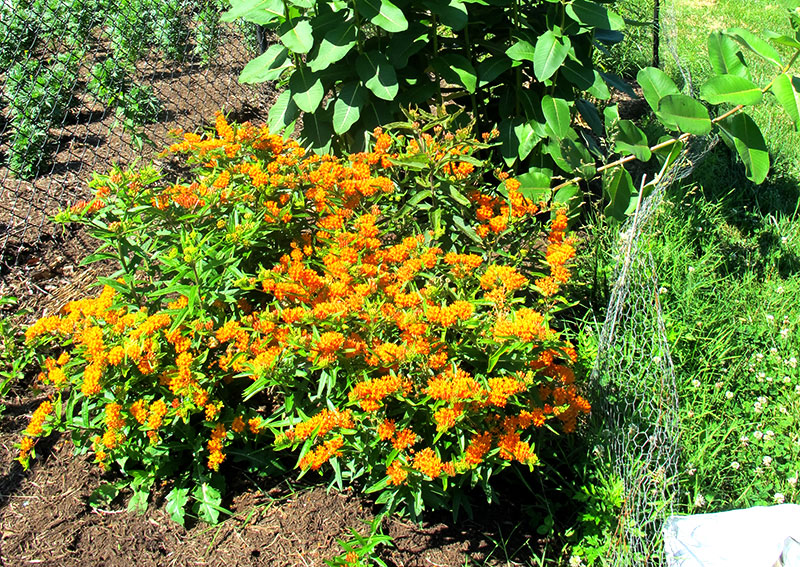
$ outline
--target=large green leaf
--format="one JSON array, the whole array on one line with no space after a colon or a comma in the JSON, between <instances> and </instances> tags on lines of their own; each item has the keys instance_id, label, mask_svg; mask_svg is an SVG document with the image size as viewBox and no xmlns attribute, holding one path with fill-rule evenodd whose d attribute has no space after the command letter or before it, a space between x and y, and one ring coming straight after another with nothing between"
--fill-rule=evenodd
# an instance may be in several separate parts
<instances>
[{"instance_id":1,"label":"large green leaf","mask_svg":"<svg viewBox=\"0 0 800 567\"><path fill-rule=\"evenodd\" d=\"M423 5L439 17L439 23L446 25L456 31L459 31L464 28L468 21L468 12L465 4L458 0L451 0L448 2L440 0L423 1Z\"/></svg>"},{"instance_id":2,"label":"large green leaf","mask_svg":"<svg viewBox=\"0 0 800 567\"><path fill-rule=\"evenodd\" d=\"M715 31L710 34L708 38L708 48L711 65L715 73L719 75L726 74L730 74L746 78L749 78L749 71L743 56L736 42L728 36L719 31Z\"/></svg>"},{"instance_id":3,"label":"large green leaf","mask_svg":"<svg viewBox=\"0 0 800 567\"><path fill-rule=\"evenodd\" d=\"M758 184L764 181L769 171L770 164L768 151L764 140L759 128L749 115L741 112L718 123L722 132L732 138L735 148L745 167L747 178Z\"/></svg>"},{"instance_id":4,"label":"large green leaf","mask_svg":"<svg viewBox=\"0 0 800 567\"><path fill-rule=\"evenodd\" d=\"M288 56L288 50L280 44L273 44L264 53L248 62L243 69L239 77L239 83L258 83L266 81L273 81L279 79L283 72L288 68L292 67L292 63Z\"/></svg>"},{"instance_id":5,"label":"large green leaf","mask_svg":"<svg viewBox=\"0 0 800 567\"><path fill-rule=\"evenodd\" d=\"M625 24L623 18L615 12L607 9L595 2L591 2L586 0L574 0L566 5L566 10L567 14L578 23L597 28L613 30L620 30L624 28Z\"/></svg>"},{"instance_id":6,"label":"large green leaf","mask_svg":"<svg viewBox=\"0 0 800 567\"><path fill-rule=\"evenodd\" d=\"M534 74L539 81L544 81L550 78L558 69L562 65L570 51L571 45L569 38L564 37L563 41L554 34L552 30L548 30L544 34L540 35L536 43L534 57Z\"/></svg>"},{"instance_id":7,"label":"large green leaf","mask_svg":"<svg viewBox=\"0 0 800 567\"><path fill-rule=\"evenodd\" d=\"M545 95L542 99L541 103L542 111L548 127L556 138L561 138L566 137L569 131L571 120L569 103L566 100Z\"/></svg>"},{"instance_id":8,"label":"large green leaf","mask_svg":"<svg viewBox=\"0 0 800 567\"><path fill-rule=\"evenodd\" d=\"M517 130L524 121L520 118L505 119L498 125L500 148L501 154L507 166L511 166L518 158L519 144L519 139L517 134Z\"/></svg>"},{"instance_id":9,"label":"large green leaf","mask_svg":"<svg viewBox=\"0 0 800 567\"><path fill-rule=\"evenodd\" d=\"M711 104L719 104L726 103L736 105L750 105L760 103L763 97L761 89L754 83L746 78L735 75L726 74L711 77L701 88L701 92L700 97Z\"/></svg>"},{"instance_id":10,"label":"large green leaf","mask_svg":"<svg viewBox=\"0 0 800 567\"><path fill-rule=\"evenodd\" d=\"M308 20L295 20L287 21L279 28L279 39L289 50L295 53L302 54L308 53L314 45L314 39L312 33L312 26Z\"/></svg>"},{"instance_id":11,"label":"large green leaf","mask_svg":"<svg viewBox=\"0 0 800 567\"><path fill-rule=\"evenodd\" d=\"M303 127L301 139L303 143L314 150L317 154L325 154L329 152L331 146L333 133L330 126L331 122L330 112L321 110L312 114L305 114L303 118Z\"/></svg>"},{"instance_id":12,"label":"large green leaf","mask_svg":"<svg viewBox=\"0 0 800 567\"><path fill-rule=\"evenodd\" d=\"M773 83L771 90L777 99L797 128L800 128L800 78L791 76L787 74L782 74Z\"/></svg>"},{"instance_id":13,"label":"large green leaf","mask_svg":"<svg viewBox=\"0 0 800 567\"><path fill-rule=\"evenodd\" d=\"M659 103L659 114L664 116L667 120L668 127L673 124L679 129L684 132L697 135L706 135L710 133L712 126L708 111L701 103L685 95L677 94L664 96Z\"/></svg>"},{"instance_id":14,"label":"large green leaf","mask_svg":"<svg viewBox=\"0 0 800 567\"><path fill-rule=\"evenodd\" d=\"M477 72L479 80L478 86L482 87L490 83L504 72L511 68L512 63L508 57L500 56L493 56L485 59L477 64Z\"/></svg>"},{"instance_id":15,"label":"large green leaf","mask_svg":"<svg viewBox=\"0 0 800 567\"><path fill-rule=\"evenodd\" d=\"M174 487L166 497L166 504L165 508L171 519L183 527L185 524L185 507L188 502L188 498L189 488Z\"/></svg>"},{"instance_id":16,"label":"large green leaf","mask_svg":"<svg viewBox=\"0 0 800 567\"><path fill-rule=\"evenodd\" d=\"M289 82L289 89L292 94L292 99L303 112L312 113L317 109L324 96L325 90L318 74L305 67L298 67L294 72Z\"/></svg>"},{"instance_id":17,"label":"large green leaf","mask_svg":"<svg viewBox=\"0 0 800 567\"><path fill-rule=\"evenodd\" d=\"M270 131L274 133L279 133L290 127L298 117L300 112L298 107L292 99L292 93L288 90L284 90L273 103L268 112L268 123Z\"/></svg>"},{"instance_id":18,"label":"large green leaf","mask_svg":"<svg viewBox=\"0 0 800 567\"><path fill-rule=\"evenodd\" d=\"M535 203L543 201L549 201L551 195L551 191L550 187L552 179L552 170L536 168L531 168L528 172L514 177L520 184L519 192L524 197Z\"/></svg>"},{"instance_id":19,"label":"large green leaf","mask_svg":"<svg viewBox=\"0 0 800 567\"><path fill-rule=\"evenodd\" d=\"M192 494L196 501L193 507L201 520L211 524L217 524L221 509L221 495L219 491L209 483L204 482L196 486Z\"/></svg>"},{"instance_id":20,"label":"large green leaf","mask_svg":"<svg viewBox=\"0 0 800 567\"><path fill-rule=\"evenodd\" d=\"M410 57L421 50L428 44L430 35L427 29L422 26L412 24L412 25L407 31L395 34L391 38L387 51L389 62L397 69L402 69L406 67Z\"/></svg>"},{"instance_id":21,"label":"large green leaf","mask_svg":"<svg viewBox=\"0 0 800 567\"><path fill-rule=\"evenodd\" d=\"M770 30L765 30L764 34L768 39L774 43L795 49L800 49L800 42L798 37L794 37L787 35L778 33Z\"/></svg>"},{"instance_id":22,"label":"large green leaf","mask_svg":"<svg viewBox=\"0 0 800 567\"><path fill-rule=\"evenodd\" d=\"M515 126L515 134L518 141L518 157L522 160L526 159L540 139L532 123L528 122L523 122Z\"/></svg>"},{"instance_id":23,"label":"large green leaf","mask_svg":"<svg viewBox=\"0 0 800 567\"><path fill-rule=\"evenodd\" d=\"M453 53L448 53L435 58L431 62L433 68L449 83L462 85L467 91L471 93L475 92L477 85L477 74L474 68L471 64L464 56Z\"/></svg>"},{"instance_id":24,"label":"large green leaf","mask_svg":"<svg viewBox=\"0 0 800 567\"><path fill-rule=\"evenodd\" d=\"M357 43L356 20L352 18L326 33L323 39L320 43L315 57L309 64L310 69L315 72L323 70L329 67L330 65L339 61L347 55Z\"/></svg>"},{"instance_id":25,"label":"large green leaf","mask_svg":"<svg viewBox=\"0 0 800 567\"><path fill-rule=\"evenodd\" d=\"M226 22L232 22L239 18L243 18L247 21L260 25L265 25L273 21L277 18L283 18L285 14L283 0L230 0L231 8L226 12L221 15L221 19Z\"/></svg>"},{"instance_id":26,"label":"large green leaf","mask_svg":"<svg viewBox=\"0 0 800 567\"><path fill-rule=\"evenodd\" d=\"M620 120L617 124L618 131L614 140L614 144L617 151L624 154L633 154L639 160L643 162L649 161L652 155L647 138L643 131L639 128L630 120Z\"/></svg>"},{"instance_id":27,"label":"large green leaf","mask_svg":"<svg viewBox=\"0 0 800 567\"><path fill-rule=\"evenodd\" d=\"M343 86L334 104L333 111L333 127L336 134L341 134L349 130L352 125L359 119L361 110L368 98L368 94L365 88L360 85L357 81L352 81Z\"/></svg>"},{"instance_id":28,"label":"large green leaf","mask_svg":"<svg viewBox=\"0 0 800 567\"><path fill-rule=\"evenodd\" d=\"M393 100L397 94L399 87L394 67L389 62L383 54L375 50L360 54L356 62L356 69L360 78L364 84L375 96L384 100Z\"/></svg>"},{"instance_id":29,"label":"large green leaf","mask_svg":"<svg viewBox=\"0 0 800 567\"><path fill-rule=\"evenodd\" d=\"M724 32L748 49L781 68L783 64L779 52L766 41L746 29L740 28L730 28Z\"/></svg>"},{"instance_id":30,"label":"large green leaf","mask_svg":"<svg viewBox=\"0 0 800 567\"><path fill-rule=\"evenodd\" d=\"M521 61L525 60L530 61L534 61L535 49L534 45L525 39L518 39L513 45L506 50L506 55L511 59L515 61Z\"/></svg>"},{"instance_id":31,"label":"large green leaf","mask_svg":"<svg viewBox=\"0 0 800 567\"><path fill-rule=\"evenodd\" d=\"M409 25L402 10L388 0L355 0L355 5L357 10L361 16L366 18L372 23L388 32L400 32L406 30Z\"/></svg>"},{"instance_id":32,"label":"large green leaf","mask_svg":"<svg viewBox=\"0 0 800 567\"><path fill-rule=\"evenodd\" d=\"M594 80L593 84L586 90L591 94L600 100L607 100L611 98L611 93L605 81L602 76L598 71L594 70L593 72Z\"/></svg>"},{"instance_id":33,"label":"large green leaf","mask_svg":"<svg viewBox=\"0 0 800 567\"><path fill-rule=\"evenodd\" d=\"M651 67L647 67L640 70L637 74L637 80L642 89L645 100L654 111L658 111L660 101L663 97L674 94L680 94L679 89L671 78L658 68Z\"/></svg>"},{"instance_id":34,"label":"large green leaf","mask_svg":"<svg viewBox=\"0 0 800 567\"><path fill-rule=\"evenodd\" d=\"M609 173L603 176L603 189L607 202L608 202L603 212L608 216L624 222L626 217L626 213L629 209L635 190L630 173L623 167L617 167Z\"/></svg>"}]
</instances>

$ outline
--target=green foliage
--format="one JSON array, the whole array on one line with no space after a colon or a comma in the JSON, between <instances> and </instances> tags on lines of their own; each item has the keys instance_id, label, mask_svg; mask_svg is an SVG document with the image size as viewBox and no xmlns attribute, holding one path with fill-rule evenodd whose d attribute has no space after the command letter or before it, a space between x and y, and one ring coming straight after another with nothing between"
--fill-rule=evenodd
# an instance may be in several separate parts
<instances>
[{"instance_id":1,"label":"green foliage","mask_svg":"<svg viewBox=\"0 0 800 567\"><path fill-rule=\"evenodd\" d=\"M191 0L162 0L156 3L155 11L157 15L155 27L155 37L156 43L162 50L168 60L183 62L191 51L190 39L192 32L189 26L192 4Z\"/></svg>"},{"instance_id":2,"label":"green foliage","mask_svg":"<svg viewBox=\"0 0 800 567\"><path fill-rule=\"evenodd\" d=\"M220 15L221 7L227 3L220 0L216 0L204 3L195 14L194 19L195 24L194 31L194 36L195 42L194 53L199 57L202 64L207 64L215 59L219 52L223 39L223 29Z\"/></svg>"},{"instance_id":3,"label":"green foliage","mask_svg":"<svg viewBox=\"0 0 800 567\"><path fill-rule=\"evenodd\" d=\"M0 401L4 398L15 384L23 377L25 372L34 361L33 352L24 346L24 333L18 320L30 314L30 309L16 309L12 315L4 313L0 321ZM5 312L17 305L17 298L3 295L0 299L0 313ZM0 416L4 411L6 407L0 403Z\"/></svg>"}]
</instances>

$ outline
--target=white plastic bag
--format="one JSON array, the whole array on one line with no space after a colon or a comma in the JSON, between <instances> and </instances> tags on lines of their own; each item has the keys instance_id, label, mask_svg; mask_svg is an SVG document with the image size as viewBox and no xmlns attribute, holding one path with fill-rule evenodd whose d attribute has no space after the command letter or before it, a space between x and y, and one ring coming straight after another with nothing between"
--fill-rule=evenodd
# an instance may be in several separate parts
<instances>
[{"instance_id":1,"label":"white plastic bag","mask_svg":"<svg viewBox=\"0 0 800 567\"><path fill-rule=\"evenodd\" d=\"M665 552L668 567L800 567L800 506L793 504L786 504L778 506L757 507L710 514L669 517L664 528Z\"/></svg>"}]
</instances>

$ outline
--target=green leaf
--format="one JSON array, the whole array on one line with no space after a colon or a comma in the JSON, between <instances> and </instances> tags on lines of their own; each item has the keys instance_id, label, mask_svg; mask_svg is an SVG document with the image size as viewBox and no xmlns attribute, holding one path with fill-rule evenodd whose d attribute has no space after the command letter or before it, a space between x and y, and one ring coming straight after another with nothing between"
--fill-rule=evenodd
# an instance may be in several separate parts
<instances>
[{"instance_id":1,"label":"green leaf","mask_svg":"<svg viewBox=\"0 0 800 567\"><path fill-rule=\"evenodd\" d=\"M312 26L308 20L292 21L287 20L279 29L279 39L292 53L303 54L308 53L314 45L314 39L312 33ZM294 27L290 24L297 22Z\"/></svg>"},{"instance_id":2,"label":"green leaf","mask_svg":"<svg viewBox=\"0 0 800 567\"><path fill-rule=\"evenodd\" d=\"M762 91L757 85L748 79L736 75L726 74L711 77L701 88L701 92L700 97L711 104L719 104L726 103L736 105L749 105L761 103L762 97Z\"/></svg>"},{"instance_id":3,"label":"green leaf","mask_svg":"<svg viewBox=\"0 0 800 567\"><path fill-rule=\"evenodd\" d=\"M708 111L701 103L685 95L677 94L673 95L668 95L662 98L659 104L659 113L665 117L671 124L675 124L681 131L697 135L706 135L711 132L712 126Z\"/></svg>"},{"instance_id":4,"label":"green leaf","mask_svg":"<svg viewBox=\"0 0 800 567\"><path fill-rule=\"evenodd\" d=\"M149 487L144 490L135 488L128 504L127 511L143 514L148 510Z\"/></svg>"},{"instance_id":5,"label":"green leaf","mask_svg":"<svg viewBox=\"0 0 800 567\"><path fill-rule=\"evenodd\" d=\"M637 159L643 162L649 161L652 155L649 146L647 138L643 131L639 128L630 120L620 120L617 125L618 131L614 144L617 151L624 154L626 153L635 155Z\"/></svg>"},{"instance_id":6,"label":"green leaf","mask_svg":"<svg viewBox=\"0 0 800 567\"><path fill-rule=\"evenodd\" d=\"M604 132L603 120L602 120L596 107L592 102L584 99L580 99L576 101L576 108L585 122L591 129L594 134L598 136L602 136Z\"/></svg>"},{"instance_id":7,"label":"green leaf","mask_svg":"<svg viewBox=\"0 0 800 567\"><path fill-rule=\"evenodd\" d=\"M422 4L439 17L439 22L451 28L455 31L459 31L464 28L468 21L468 15L466 5L458 0L451 0L447 3L440 0L434 0L430 1L424 1Z\"/></svg>"},{"instance_id":8,"label":"green leaf","mask_svg":"<svg viewBox=\"0 0 800 567\"><path fill-rule=\"evenodd\" d=\"M747 30L742 28L728 28L725 33L754 53L780 67L783 65L780 55L777 50L766 41Z\"/></svg>"},{"instance_id":9,"label":"green leaf","mask_svg":"<svg viewBox=\"0 0 800 567\"><path fill-rule=\"evenodd\" d=\"M498 127L499 133L500 148L501 154L507 166L511 166L518 158L519 140L517 136L516 130L523 122L521 118L507 119L501 122Z\"/></svg>"},{"instance_id":10,"label":"green leaf","mask_svg":"<svg viewBox=\"0 0 800 567\"><path fill-rule=\"evenodd\" d=\"M114 484L105 482L99 485L91 494L88 501L90 506L96 508L110 504L118 495L120 491L118 487Z\"/></svg>"},{"instance_id":11,"label":"green leaf","mask_svg":"<svg viewBox=\"0 0 800 567\"><path fill-rule=\"evenodd\" d=\"M719 123L720 129L726 134L732 138L736 150L745 167L747 178L757 184L763 183L768 173L770 165L768 150L759 128L749 115L743 113L739 113L724 120Z\"/></svg>"},{"instance_id":12,"label":"green leaf","mask_svg":"<svg viewBox=\"0 0 800 567\"><path fill-rule=\"evenodd\" d=\"M778 33L770 30L765 30L764 34L768 39L774 43L795 49L800 49L800 42L797 37L792 37L788 35Z\"/></svg>"},{"instance_id":13,"label":"green leaf","mask_svg":"<svg viewBox=\"0 0 800 567\"><path fill-rule=\"evenodd\" d=\"M565 99L554 98L549 95L545 95L542 99L541 106L548 127L556 138L562 138L568 135L571 120L569 103Z\"/></svg>"},{"instance_id":14,"label":"green leaf","mask_svg":"<svg viewBox=\"0 0 800 567\"><path fill-rule=\"evenodd\" d=\"M566 12L571 18L577 22L591 27L612 30L621 30L625 27L625 23L622 17L615 12L608 10L597 3L584 0L574 0L566 6Z\"/></svg>"},{"instance_id":15,"label":"green leaf","mask_svg":"<svg viewBox=\"0 0 800 567\"><path fill-rule=\"evenodd\" d=\"M324 154L329 152L332 140L331 119L328 111L319 111L312 114L308 114L304 115L303 120L302 141L313 149L317 154Z\"/></svg>"},{"instance_id":16,"label":"green leaf","mask_svg":"<svg viewBox=\"0 0 800 567\"><path fill-rule=\"evenodd\" d=\"M292 99L301 110L307 113L313 113L317 108L324 97L325 91L320 78L318 74L311 71L307 68L302 67L298 67L294 72L289 82L289 89L292 94Z\"/></svg>"},{"instance_id":17,"label":"green leaf","mask_svg":"<svg viewBox=\"0 0 800 567\"><path fill-rule=\"evenodd\" d=\"M358 82L354 81L343 86L334 104L333 111L333 129L336 134L342 134L348 131L353 124L359 119L362 108L368 98L368 94L365 88L361 86Z\"/></svg>"},{"instance_id":18,"label":"green leaf","mask_svg":"<svg viewBox=\"0 0 800 567\"><path fill-rule=\"evenodd\" d=\"M166 497L166 512L170 515L171 519L183 527L185 524L185 507L188 502L188 496L189 490L186 488L174 487Z\"/></svg>"},{"instance_id":19,"label":"green leaf","mask_svg":"<svg viewBox=\"0 0 800 567\"><path fill-rule=\"evenodd\" d=\"M388 32L402 32L408 28L408 23L402 10L388 0L355 0L355 5L358 12L372 23Z\"/></svg>"},{"instance_id":20,"label":"green leaf","mask_svg":"<svg viewBox=\"0 0 800 567\"><path fill-rule=\"evenodd\" d=\"M717 31L710 34L707 42L710 60L714 72L719 75L730 74L746 78L749 78L749 71L743 56L735 41L721 32Z\"/></svg>"},{"instance_id":21,"label":"green leaf","mask_svg":"<svg viewBox=\"0 0 800 567\"><path fill-rule=\"evenodd\" d=\"M635 189L633 183L630 173L623 167L617 167L610 174L603 176L603 190L608 203L604 210L605 215L616 219L620 221L624 221L632 199L635 193Z\"/></svg>"},{"instance_id":22,"label":"green leaf","mask_svg":"<svg viewBox=\"0 0 800 567\"><path fill-rule=\"evenodd\" d=\"M477 85L477 74L474 68L468 60L463 56L458 54L450 53L434 58L431 63L433 67L446 82L453 84L460 84L470 93L475 92Z\"/></svg>"},{"instance_id":23,"label":"green leaf","mask_svg":"<svg viewBox=\"0 0 800 567\"><path fill-rule=\"evenodd\" d=\"M326 69L331 65L339 61L347 55L357 43L356 39L356 35L355 19L351 19L326 33L319 45L316 55L313 60L309 62L310 69L315 72Z\"/></svg>"},{"instance_id":24,"label":"green leaf","mask_svg":"<svg viewBox=\"0 0 800 567\"><path fill-rule=\"evenodd\" d=\"M279 44L273 44L261 55L248 62L243 69L239 77L239 82L247 84L278 80L286 69L292 67L292 63L288 56L288 50Z\"/></svg>"},{"instance_id":25,"label":"green leaf","mask_svg":"<svg viewBox=\"0 0 800 567\"><path fill-rule=\"evenodd\" d=\"M280 132L292 125L299 115L299 110L292 98L292 93L288 90L284 90L278 97L270 108L268 114L268 123L270 131L274 133Z\"/></svg>"},{"instance_id":26,"label":"green leaf","mask_svg":"<svg viewBox=\"0 0 800 567\"><path fill-rule=\"evenodd\" d=\"M389 61L395 69L402 69L406 67L410 57L425 47L428 43L430 35L424 28L415 25L405 32L394 34L391 39L387 51Z\"/></svg>"},{"instance_id":27,"label":"green leaf","mask_svg":"<svg viewBox=\"0 0 800 567\"><path fill-rule=\"evenodd\" d=\"M586 90L588 92L600 100L607 100L611 98L611 94L607 86L605 81L598 71L593 71L594 79L593 85Z\"/></svg>"},{"instance_id":28,"label":"green leaf","mask_svg":"<svg viewBox=\"0 0 800 567\"><path fill-rule=\"evenodd\" d=\"M777 99L797 128L800 129L800 78L791 76L787 74L783 74L778 77L772 85L771 90Z\"/></svg>"},{"instance_id":29,"label":"green leaf","mask_svg":"<svg viewBox=\"0 0 800 567\"><path fill-rule=\"evenodd\" d=\"M265 25L271 22L277 18L283 18L285 14L283 0L230 0L231 5L231 9L221 15L222 21L228 22L232 22L239 18L260 25Z\"/></svg>"},{"instance_id":30,"label":"green leaf","mask_svg":"<svg viewBox=\"0 0 800 567\"><path fill-rule=\"evenodd\" d=\"M514 177L520 184L519 192L525 198L535 203L543 201L549 201L551 196L551 191L550 187L552 179L552 171L548 169L531 168L528 172Z\"/></svg>"},{"instance_id":31,"label":"green leaf","mask_svg":"<svg viewBox=\"0 0 800 567\"><path fill-rule=\"evenodd\" d=\"M500 56L489 57L478 63L477 70L479 81L477 86L482 87L490 83L503 73L510 69L512 64L510 58Z\"/></svg>"},{"instance_id":32,"label":"green leaf","mask_svg":"<svg viewBox=\"0 0 800 567\"><path fill-rule=\"evenodd\" d=\"M523 122L515 126L515 134L518 141L518 145L517 149L518 157L522 160L526 159L540 139L536 132L532 122Z\"/></svg>"},{"instance_id":33,"label":"green leaf","mask_svg":"<svg viewBox=\"0 0 800 567\"><path fill-rule=\"evenodd\" d=\"M196 486L192 494L196 501L193 508L201 520L211 524L215 524L219 521L219 516L221 509L220 504L222 499L219 491L209 483L204 482Z\"/></svg>"},{"instance_id":34,"label":"green leaf","mask_svg":"<svg viewBox=\"0 0 800 567\"><path fill-rule=\"evenodd\" d=\"M601 72L600 75L607 84L633 98L638 99L638 95L633 90L629 84L623 79L614 74Z\"/></svg>"},{"instance_id":35,"label":"green leaf","mask_svg":"<svg viewBox=\"0 0 800 567\"><path fill-rule=\"evenodd\" d=\"M364 85L377 97L382 99L392 101L397 94L399 87L394 67L388 61L384 55L377 51L373 50L360 54L356 62L356 69Z\"/></svg>"},{"instance_id":36,"label":"green leaf","mask_svg":"<svg viewBox=\"0 0 800 567\"><path fill-rule=\"evenodd\" d=\"M647 102L652 109L657 112L659 108L659 102L663 97L674 94L680 94L679 90L672 79L661 70L653 67L647 67L640 70L637 74L637 80L642 89L644 97Z\"/></svg>"},{"instance_id":37,"label":"green leaf","mask_svg":"<svg viewBox=\"0 0 800 567\"><path fill-rule=\"evenodd\" d=\"M552 30L548 30L545 34L540 35L536 43L534 57L534 74L539 81L544 81L553 76L553 75L563 63L569 53L571 46L569 38L565 37L563 42L556 36Z\"/></svg>"},{"instance_id":38,"label":"green leaf","mask_svg":"<svg viewBox=\"0 0 800 567\"><path fill-rule=\"evenodd\" d=\"M515 61L521 61L525 60L530 61L534 61L535 51L535 46L525 39L518 39L513 45L506 50L505 54L511 59Z\"/></svg>"}]
</instances>

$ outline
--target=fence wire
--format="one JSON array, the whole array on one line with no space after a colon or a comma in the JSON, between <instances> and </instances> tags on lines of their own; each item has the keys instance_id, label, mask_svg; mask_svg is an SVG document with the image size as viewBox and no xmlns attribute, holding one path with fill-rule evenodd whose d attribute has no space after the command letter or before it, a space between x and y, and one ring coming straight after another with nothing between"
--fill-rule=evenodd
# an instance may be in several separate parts
<instances>
[{"instance_id":1,"label":"fence wire","mask_svg":"<svg viewBox=\"0 0 800 567\"><path fill-rule=\"evenodd\" d=\"M218 110L233 113L239 120L262 114L272 97L269 86L239 85L237 78L243 66L263 49L263 38L251 24L221 22L220 15L228 6L227 0L0 0L0 258L6 266L22 261L51 230L48 218L60 207L88 196L87 182L93 170L106 170L115 162L130 163L140 158L149 158L168 141L171 129L196 130Z\"/></svg>"}]
</instances>

